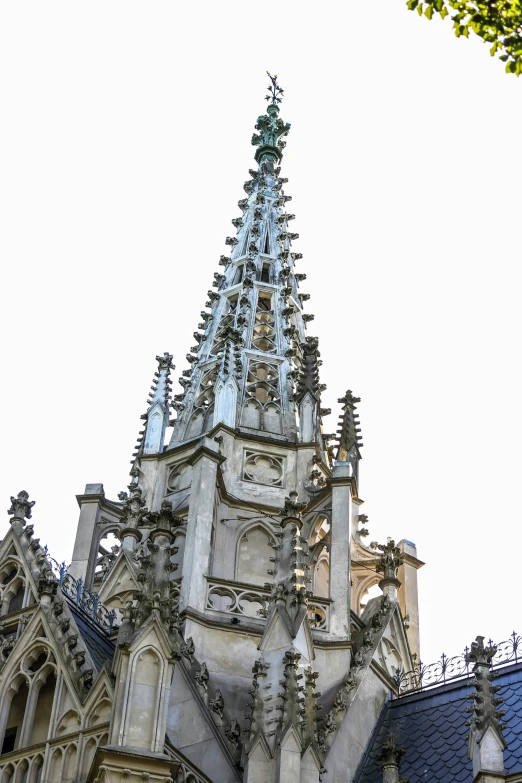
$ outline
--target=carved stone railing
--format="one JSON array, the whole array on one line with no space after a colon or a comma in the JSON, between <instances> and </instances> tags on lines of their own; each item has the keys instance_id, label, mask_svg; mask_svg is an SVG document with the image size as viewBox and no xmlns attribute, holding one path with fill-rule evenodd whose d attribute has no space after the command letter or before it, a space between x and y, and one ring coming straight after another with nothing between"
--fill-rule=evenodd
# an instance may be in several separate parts
<instances>
[{"instance_id":1,"label":"carved stone railing","mask_svg":"<svg viewBox=\"0 0 522 783\"><path fill-rule=\"evenodd\" d=\"M448 657L443 653L439 661L426 665L421 662L412 670L406 672L398 670L395 676L398 688L398 697L421 691L449 682L470 677L472 673L473 665L467 662L467 655L470 650L466 647L461 655ZM493 668L497 668L522 661L522 638L514 631L510 638L496 645L497 650L492 663ZM492 647L493 643L491 640L487 643Z\"/></svg>"},{"instance_id":2,"label":"carved stone railing","mask_svg":"<svg viewBox=\"0 0 522 783\"><path fill-rule=\"evenodd\" d=\"M46 749L46 743L44 742L37 745L34 745L29 748L22 748L0 756L0 779L13 780L27 780L25 779L37 780L38 772L42 767L45 759ZM22 777L28 770L31 774L31 776ZM34 766L36 761L39 766ZM10 775L11 768L14 772Z\"/></svg>"},{"instance_id":3,"label":"carved stone railing","mask_svg":"<svg viewBox=\"0 0 522 783\"><path fill-rule=\"evenodd\" d=\"M255 585L216 578L208 578L208 584L206 608L209 610L252 619L263 619L268 615L270 591L263 587ZM313 630L328 631L329 625L329 600L314 596L310 600L308 607L308 614Z\"/></svg>"},{"instance_id":4,"label":"carved stone railing","mask_svg":"<svg viewBox=\"0 0 522 783\"><path fill-rule=\"evenodd\" d=\"M116 610L109 610L100 602L98 593L86 589L81 578L77 580L68 573L68 567L64 562L60 564L47 554L48 560L60 584L61 591L72 604L81 610L94 625L106 635L110 635L115 630Z\"/></svg>"}]
</instances>

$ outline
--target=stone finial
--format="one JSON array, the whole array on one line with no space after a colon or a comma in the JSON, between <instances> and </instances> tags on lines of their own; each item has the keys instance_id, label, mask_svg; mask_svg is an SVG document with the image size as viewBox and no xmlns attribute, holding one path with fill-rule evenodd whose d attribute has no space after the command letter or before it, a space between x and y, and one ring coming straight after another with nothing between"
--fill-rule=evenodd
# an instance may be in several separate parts
<instances>
[{"instance_id":1,"label":"stone finial","mask_svg":"<svg viewBox=\"0 0 522 783\"><path fill-rule=\"evenodd\" d=\"M159 511L148 513L147 518L153 529L167 531L171 531L180 525L180 519L174 515L173 510L172 502L164 498Z\"/></svg>"},{"instance_id":2,"label":"stone finial","mask_svg":"<svg viewBox=\"0 0 522 783\"><path fill-rule=\"evenodd\" d=\"M267 106L267 114L259 116L256 123L255 128L258 132L253 134L251 144L258 147L255 157L256 161L260 164L263 160L280 161L282 157L282 151L287 143L282 139L288 135L291 126L279 118L279 104L283 92L276 81L276 77L270 77L272 84L270 88L272 97L268 99L273 101Z\"/></svg>"},{"instance_id":3,"label":"stone finial","mask_svg":"<svg viewBox=\"0 0 522 783\"><path fill-rule=\"evenodd\" d=\"M382 553L380 560L376 567L377 572L383 573L383 579L396 579L398 569L403 563L402 553L393 539L389 539L387 544L383 545L376 543L371 546L381 551Z\"/></svg>"},{"instance_id":4,"label":"stone finial","mask_svg":"<svg viewBox=\"0 0 522 783\"><path fill-rule=\"evenodd\" d=\"M119 500L123 502L122 516L121 520L125 527L131 529L137 529L141 524L143 519L148 515L148 511L145 505L146 501L142 496L142 490L137 484L131 483L128 488L130 493L120 492L118 496Z\"/></svg>"},{"instance_id":5,"label":"stone finial","mask_svg":"<svg viewBox=\"0 0 522 783\"><path fill-rule=\"evenodd\" d=\"M161 372L161 370L167 370L174 369L173 361L173 357L170 353L165 352L163 356L156 356L156 360L158 363L158 368Z\"/></svg>"},{"instance_id":6,"label":"stone finial","mask_svg":"<svg viewBox=\"0 0 522 783\"><path fill-rule=\"evenodd\" d=\"M393 539L388 539L387 544L383 545L373 541L370 545L372 549L380 550L382 554L379 561L376 566L376 571L382 573L383 577L378 585L389 599L397 600L397 591L400 587L401 583L397 578L397 573L398 569L403 563L403 558L400 550Z\"/></svg>"},{"instance_id":7,"label":"stone finial","mask_svg":"<svg viewBox=\"0 0 522 783\"><path fill-rule=\"evenodd\" d=\"M475 703L465 710L473 715L467 724L471 728L469 736L469 754L473 761L473 771L475 777L481 772L504 774L504 751L507 746L503 734L504 724L499 721L506 711L497 709L504 699L496 695L501 688L492 684L496 676L491 670L493 659L497 651L497 647L491 643L484 645L484 637L478 635L466 655L466 663L472 663L474 678L473 684L475 691L466 697Z\"/></svg>"},{"instance_id":8,"label":"stone finial","mask_svg":"<svg viewBox=\"0 0 522 783\"><path fill-rule=\"evenodd\" d=\"M466 654L466 663L474 663L474 672L477 665L490 667L493 659L497 651L497 647L491 644L484 646L484 636L477 636L475 641L471 643L471 648Z\"/></svg>"},{"instance_id":9,"label":"stone finial","mask_svg":"<svg viewBox=\"0 0 522 783\"><path fill-rule=\"evenodd\" d=\"M307 504L307 502L297 502L298 494L295 490L290 492L288 497L285 498L285 503L284 507L280 512L284 519L301 520L301 513Z\"/></svg>"},{"instance_id":10,"label":"stone finial","mask_svg":"<svg viewBox=\"0 0 522 783\"><path fill-rule=\"evenodd\" d=\"M25 524L25 520L31 518L32 512L32 508L35 504L35 501L29 501L29 495L25 490L19 492L16 498L11 495L11 506L7 512L12 518L10 521L14 528L20 533Z\"/></svg>"},{"instance_id":11,"label":"stone finial","mask_svg":"<svg viewBox=\"0 0 522 783\"><path fill-rule=\"evenodd\" d=\"M381 763L381 769L383 773L383 783L400 783L399 772L401 760L407 749L397 746L394 735L390 732L386 741L381 748L377 756L377 760ZM401 779L406 783L406 779Z\"/></svg>"}]
</instances>

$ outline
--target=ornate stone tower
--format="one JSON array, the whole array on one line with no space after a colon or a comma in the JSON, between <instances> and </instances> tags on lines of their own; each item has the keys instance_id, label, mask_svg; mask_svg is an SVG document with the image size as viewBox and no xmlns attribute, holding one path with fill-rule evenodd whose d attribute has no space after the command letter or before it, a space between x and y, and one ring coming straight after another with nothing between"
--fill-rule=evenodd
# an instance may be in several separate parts
<instances>
[{"instance_id":1,"label":"ornate stone tower","mask_svg":"<svg viewBox=\"0 0 522 783\"><path fill-rule=\"evenodd\" d=\"M13 529L2 545L15 549L37 612L56 620L73 599L78 611L54 638L52 622L42 619L47 645L58 662L71 632L79 639L97 633L106 645L104 655L91 655L88 677L80 666L74 700L77 762L69 779L55 760L55 744L64 759L68 752L57 740L61 706L54 707L45 750L40 754L44 780L152 780L279 783L351 780L399 669L411 669L418 644L416 570L421 564L411 543L367 545L358 482L361 442L355 398L349 390L341 399L342 413L337 435L324 433L323 418L331 412L321 406L320 355L317 338L306 333L313 316L305 310L309 296L301 290L307 275L295 270L302 255L293 249L292 220L280 166L290 126L279 117L282 90L271 76L267 112L258 118L253 139L256 163L239 204L241 215L232 221L237 235L225 239L231 254L220 258L221 272L215 273L180 383L183 390L171 400L172 355L157 357L158 364L132 464L130 485L116 502L106 499L102 484L90 484L78 499L81 509L72 565L58 573L44 552L36 573L22 499L13 513ZM89 735L89 717L98 703L108 704L103 729ZM378 583L382 592L364 603L364 596ZM112 617L109 628L98 621L101 609ZM105 544L112 533L121 543L111 549ZM174 426L169 444L164 443L168 423ZM4 724L12 730L17 713ZM170 404L178 415L170 421ZM411 615L407 633L404 615Z\"/></svg>"}]
</instances>

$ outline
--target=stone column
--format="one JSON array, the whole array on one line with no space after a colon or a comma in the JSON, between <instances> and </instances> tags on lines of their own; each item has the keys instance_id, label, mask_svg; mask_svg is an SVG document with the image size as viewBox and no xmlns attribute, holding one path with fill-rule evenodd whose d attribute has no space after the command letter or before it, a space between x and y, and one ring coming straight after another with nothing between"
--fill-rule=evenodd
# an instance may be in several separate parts
<instances>
[{"instance_id":1,"label":"stone column","mask_svg":"<svg viewBox=\"0 0 522 783\"><path fill-rule=\"evenodd\" d=\"M417 660L420 660L420 640L417 571L425 564L417 558L417 552L415 544L403 539L397 544L402 554L403 564L399 567L397 576L402 585L398 598L403 617L407 617L407 634L411 652L417 654Z\"/></svg>"},{"instance_id":2,"label":"stone column","mask_svg":"<svg viewBox=\"0 0 522 783\"><path fill-rule=\"evenodd\" d=\"M218 467L225 459L219 452L219 443L204 437L200 445L189 460L193 467L193 475L190 495L186 543L184 553L180 602L180 612L189 607L201 612L205 612L207 585L205 577L208 574L217 472Z\"/></svg>"},{"instance_id":3,"label":"stone column","mask_svg":"<svg viewBox=\"0 0 522 783\"><path fill-rule=\"evenodd\" d=\"M87 484L83 495L76 496L80 507L80 513L73 552L72 560L68 573L77 580L81 578L85 584L90 561L92 542L94 537L96 521L99 517L100 508L105 496L103 484Z\"/></svg>"},{"instance_id":4,"label":"stone column","mask_svg":"<svg viewBox=\"0 0 522 783\"><path fill-rule=\"evenodd\" d=\"M330 535L331 539L330 550L330 597L334 602L330 608L330 636L348 638L350 634L350 591L351 541L352 489L351 466L346 463L334 465L333 472L333 478L328 482L332 489L332 511Z\"/></svg>"},{"instance_id":5,"label":"stone column","mask_svg":"<svg viewBox=\"0 0 522 783\"><path fill-rule=\"evenodd\" d=\"M141 541L142 537L142 533L136 528L125 528L120 531L120 539L122 543L122 548L131 553L136 550L137 544Z\"/></svg>"}]
</instances>

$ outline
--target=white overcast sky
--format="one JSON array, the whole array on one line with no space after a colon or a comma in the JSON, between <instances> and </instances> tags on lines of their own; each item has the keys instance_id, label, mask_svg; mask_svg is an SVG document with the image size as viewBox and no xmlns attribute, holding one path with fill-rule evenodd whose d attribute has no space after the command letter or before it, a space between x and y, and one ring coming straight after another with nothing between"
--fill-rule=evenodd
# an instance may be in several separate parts
<instances>
[{"instance_id":1,"label":"white overcast sky","mask_svg":"<svg viewBox=\"0 0 522 783\"><path fill-rule=\"evenodd\" d=\"M103 482L110 498L123 489L158 353L173 352L179 375L228 234L254 158L250 140L256 118L263 111L267 69L278 74L286 93L281 116L293 124L283 162L298 241L315 319L308 333L319 335L332 431L336 430L337 399L349 388L359 395L364 446L360 489L370 521L371 539L410 538L426 564L420 573L422 658L458 652L479 633L500 640L522 627L519 606L522 416L520 358L520 150L522 81L508 75L480 41L455 40L449 20L430 22L406 10L403 0L256 3L242 2L32 2L0 4L0 249L2 265L2 462L0 495L7 510L10 496L24 487L37 502L32 514L37 534L58 559L70 559L78 515L75 497L88 482Z\"/></svg>"}]
</instances>

